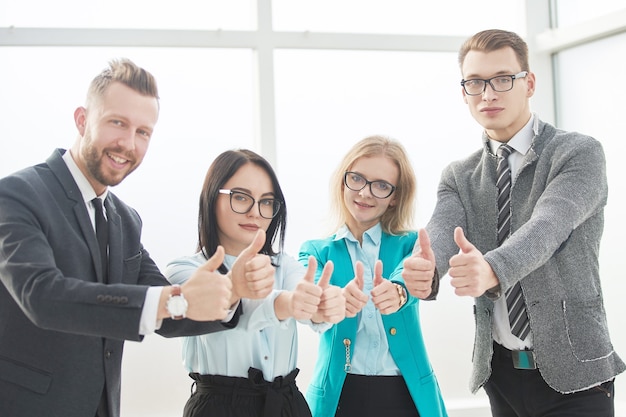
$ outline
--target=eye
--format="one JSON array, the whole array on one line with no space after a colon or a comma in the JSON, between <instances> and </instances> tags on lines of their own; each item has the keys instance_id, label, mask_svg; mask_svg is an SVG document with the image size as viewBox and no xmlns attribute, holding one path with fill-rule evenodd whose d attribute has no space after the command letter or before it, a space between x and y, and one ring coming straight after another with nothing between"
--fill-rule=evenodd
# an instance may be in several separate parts
<instances>
[{"instance_id":1,"label":"eye","mask_svg":"<svg viewBox=\"0 0 626 417\"><path fill-rule=\"evenodd\" d=\"M351 174L351 180L355 183L363 183L365 182L364 178L357 174Z\"/></svg>"},{"instance_id":2,"label":"eye","mask_svg":"<svg viewBox=\"0 0 626 417\"><path fill-rule=\"evenodd\" d=\"M494 78L492 82L494 82L498 85L503 86L509 85L512 81L512 78L508 76L501 76L503 77L498 77Z\"/></svg>"},{"instance_id":3,"label":"eye","mask_svg":"<svg viewBox=\"0 0 626 417\"><path fill-rule=\"evenodd\" d=\"M248 195L241 193L237 192L233 192L235 193L232 193L232 198L235 200L239 202L246 202L250 201L250 197Z\"/></svg>"},{"instance_id":4,"label":"eye","mask_svg":"<svg viewBox=\"0 0 626 417\"><path fill-rule=\"evenodd\" d=\"M477 79L472 79L470 80L465 80L464 84L465 84L466 87L473 88L477 87L482 86L483 82L483 80Z\"/></svg>"},{"instance_id":5,"label":"eye","mask_svg":"<svg viewBox=\"0 0 626 417\"><path fill-rule=\"evenodd\" d=\"M259 202L262 206L273 207L274 205L275 200L273 199L263 199L259 200Z\"/></svg>"},{"instance_id":6,"label":"eye","mask_svg":"<svg viewBox=\"0 0 626 417\"><path fill-rule=\"evenodd\" d=\"M383 181L375 181L371 184L377 189L382 191L386 191L390 190L392 186L390 184Z\"/></svg>"}]
</instances>

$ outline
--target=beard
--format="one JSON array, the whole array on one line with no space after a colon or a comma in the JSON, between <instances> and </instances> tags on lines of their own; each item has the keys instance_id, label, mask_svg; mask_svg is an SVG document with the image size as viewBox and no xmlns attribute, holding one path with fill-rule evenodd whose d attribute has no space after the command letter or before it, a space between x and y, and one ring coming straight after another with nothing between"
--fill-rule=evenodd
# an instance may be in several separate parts
<instances>
[{"instance_id":1,"label":"beard","mask_svg":"<svg viewBox=\"0 0 626 417\"><path fill-rule=\"evenodd\" d=\"M85 143L82 154L87 170L92 177L101 184L108 186L115 186L122 182L124 178L125 178L137 168L138 164L135 162L130 162L136 160L133 156L119 148L112 149L112 151L125 157L129 162L130 166L127 172L116 176L106 174L102 166L102 158L108 158L105 148L101 151L94 146L90 135L85 134L84 139Z\"/></svg>"}]
</instances>

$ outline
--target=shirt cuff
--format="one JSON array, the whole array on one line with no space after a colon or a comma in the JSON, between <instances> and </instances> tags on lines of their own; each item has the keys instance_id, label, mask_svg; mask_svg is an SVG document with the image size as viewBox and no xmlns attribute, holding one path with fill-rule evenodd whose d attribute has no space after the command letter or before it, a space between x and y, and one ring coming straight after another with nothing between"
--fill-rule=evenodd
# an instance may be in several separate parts
<instances>
[{"instance_id":1,"label":"shirt cuff","mask_svg":"<svg viewBox=\"0 0 626 417\"><path fill-rule=\"evenodd\" d=\"M160 301L161 293L165 287L157 286L148 288L146 295L140 321L139 334L145 336L153 333L161 327L162 321L157 319L159 303Z\"/></svg>"}]
</instances>

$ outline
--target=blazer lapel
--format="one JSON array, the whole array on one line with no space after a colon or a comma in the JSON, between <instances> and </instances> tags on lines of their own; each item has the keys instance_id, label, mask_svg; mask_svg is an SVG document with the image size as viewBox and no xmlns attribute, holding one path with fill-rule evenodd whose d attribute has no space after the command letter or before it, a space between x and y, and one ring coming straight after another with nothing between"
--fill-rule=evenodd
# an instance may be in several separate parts
<instances>
[{"instance_id":1,"label":"blazer lapel","mask_svg":"<svg viewBox=\"0 0 626 417\"><path fill-rule=\"evenodd\" d=\"M83 197L79 189L62 157L65 151L61 149L56 149L46 162L50 169L61 184L72 207L73 213L91 255L96 277L98 282L105 282L99 265L101 265L99 248L94 227L89 217L84 201Z\"/></svg>"}]
</instances>

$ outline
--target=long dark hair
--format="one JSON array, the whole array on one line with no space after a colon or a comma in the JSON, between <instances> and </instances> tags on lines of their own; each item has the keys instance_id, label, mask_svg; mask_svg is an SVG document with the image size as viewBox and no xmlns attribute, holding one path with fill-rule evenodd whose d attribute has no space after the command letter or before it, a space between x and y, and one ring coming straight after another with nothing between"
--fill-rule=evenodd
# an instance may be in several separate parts
<instances>
[{"instance_id":1,"label":"long dark hair","mask_svg":"<svg viewBox=\"0 0 626 417\"><path fill-rule=\"evenodd\" d=\"M266 241L260 253L272 256L282 252L284 244L287 214L285 199L277 177L269 162L261 156L254 152L246 149L224 151L213 162L207 172L202 189L199 202L198 229L198 251L202 251L206 259L214 254L219 244L216 210L215 209L220 190L229 179L245 164L251 163L261 168L267 173L271 180L275 197L282 203L278 213L272 220L266 232ZM227 268L223 265L218 269L222 273L227 273ZM277 251L274 251L274 244L277 239Z\"/></svg>"}]
</instances>

